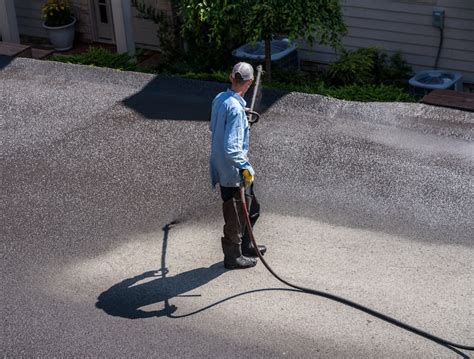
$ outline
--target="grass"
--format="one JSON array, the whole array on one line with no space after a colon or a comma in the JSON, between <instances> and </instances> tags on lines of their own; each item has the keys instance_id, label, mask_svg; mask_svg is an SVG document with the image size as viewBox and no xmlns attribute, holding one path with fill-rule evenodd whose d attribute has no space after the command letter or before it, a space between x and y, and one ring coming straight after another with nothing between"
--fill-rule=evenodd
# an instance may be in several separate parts
<instances>
[{"instance_id":1,"label":"grass","mask_svg":"<svg viewBox=\"0 0 474 359\"><path fill-rule=\"evenodd\" d=\"M263 88L293 92L297 92L322 95L344 100L367 102L417 102L417 99L409 94L403 89L399 87L390 85L348 85L339 87L329 86L321 80L314 78L314 81L308 80L301 80L297 82L283 82L276 80L262 83ZM228 83L228 73L221 71L210 73L196 73L190 72L179 75L179 76L190 79L212 81Z\"/></svg>"},{"instance_id":2,"label":"grass","mask_svg":"<svg viewBox=\"0 0 474 359\"><path fill-rule=\"evenodd\" d=\"M284 71L275 69L272 81L268 82L263 81L263 88L323 95L345 100L367 102L371 101L384 102L417 102L416 98L410 95L402 88L391 85L358 85L354 84L338 87L329 85L324 81L320 75L307 73L300 71ZM111 68L123 71L131 71L153 73L158 73L151 68L144 68L137 65L137 59L142 55L139 51L133 58L126 54L121 54L113 53L105 49L91 47L86 52L76 55L64 55L54 56L50 58L51 60L69 63ZM212 81L227 83L229 82L228 73L224 71L215 71L211 73L192 72L178 73L161 73L168 75L181 77L190 79Z\"/></svg>"}]
</instances>

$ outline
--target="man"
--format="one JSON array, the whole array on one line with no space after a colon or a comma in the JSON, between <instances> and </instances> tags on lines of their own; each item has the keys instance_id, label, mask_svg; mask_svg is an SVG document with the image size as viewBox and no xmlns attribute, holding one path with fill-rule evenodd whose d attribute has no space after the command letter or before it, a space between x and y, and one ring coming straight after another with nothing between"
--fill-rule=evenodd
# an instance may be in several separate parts
<instances>
[{"instance_id":1,"label":"man","mask_svg":"<svg viewBox=\"0 0 474 359\"><path fill-rule=\"evenodd\" d=\"M246 199L249 209L251 224L254 225L259 215L259 206L253 190L254 171L248 160L247 155L249 147L249 123L245 111L246 102L243 98L253 81L253 68L250 64L242 62L235 65L229 77L232 84L231 89L217 95L213 101L210 126L212 134L212 140L210 160L210 169L213 188L219 184L223 204L224 228L224 235L221 239L224 256L224 266L229 269L239 269L252 267L256 265L256 250L251 242L245 225L244 214L241 203L239 186L244 182L246 189ZM266 251L266 247L258 245L262 254Z\"/></svg>"}]
</instances>

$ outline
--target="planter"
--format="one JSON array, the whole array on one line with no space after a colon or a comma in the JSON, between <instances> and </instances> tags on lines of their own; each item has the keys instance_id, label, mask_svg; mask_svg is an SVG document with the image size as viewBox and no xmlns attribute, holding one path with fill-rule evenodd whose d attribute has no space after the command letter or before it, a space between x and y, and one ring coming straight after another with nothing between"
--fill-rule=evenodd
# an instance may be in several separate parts
<instances>
[{"instance_id":1,"label":"planter","mask_svg":"<svg viewBox=\"0 0 474 359\"><path fill-rule=\"evenodd\" d=\"M57 51L66 51L72 48L73 46L75 32L75 28L76 18L72 17L72 22L69 24L63 26L55 27L48 26L44 23L43 26L48 32L49 39L51 43Z\"/></svg>"}]
</instances>

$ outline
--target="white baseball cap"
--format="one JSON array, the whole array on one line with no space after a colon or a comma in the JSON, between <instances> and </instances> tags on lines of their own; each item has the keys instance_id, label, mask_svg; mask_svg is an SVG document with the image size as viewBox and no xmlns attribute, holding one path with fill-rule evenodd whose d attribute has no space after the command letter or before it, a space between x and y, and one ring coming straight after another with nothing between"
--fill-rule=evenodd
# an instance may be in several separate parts
<instances>
[{"instance_id":1,"label":"white baseball cap","mask_svg":"<svg viewBox=\"0 0 474 359\"><path fill-rule=\"evenodd\" d=\"M249 63L243 62L239 62L233 67L232 74L232 78L236 79L236 75L237 76L243 80L247 81L248 80L253 80L254 78L254 71L253 67Z\"/></svg>"}]
</instances>

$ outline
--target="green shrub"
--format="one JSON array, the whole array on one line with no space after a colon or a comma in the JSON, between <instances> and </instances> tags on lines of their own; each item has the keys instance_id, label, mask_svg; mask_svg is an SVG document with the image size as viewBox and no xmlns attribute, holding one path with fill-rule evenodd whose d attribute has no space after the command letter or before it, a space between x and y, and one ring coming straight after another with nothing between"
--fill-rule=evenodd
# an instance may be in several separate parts
<instances>
[{"instance_id":1,"label":"green shrub","mask_svg":"<svg viewBox=\"0 0 474 359\"><path fill-rule=\"evenodd\" d=\"M278 82L264 83L265 88L307 93L333 97L338 99L351 101L370 102L416 102L416 99L401 88L389 85L359 85L355 84L338 87L328 87L324 82L320 81L315 83L302 85L281 83Z\"/></svg>"},{"instance_id":2,"label":"green shrub","mask_svg":"<svg viewBox=\"0 0 474 359\"><path fill-rule=\"evenodd\" d=\"M407 80L413 75L413 71L411 67L403 59L401 51L398 51L392 55L389 60L383 68L381 76L380 82L384 84L392 84L398 86L406 86Z\"/></svg>"},{"instance_id":3,"label":"green shrub","mask_svg":"<svg viewBox=\"0 0 474 359\"><path fill-rule=\"evenodd\" d=\"M397 52L390 57L383 50L376 48L364 48L354 51L350 51L344 50L337 62L331 64L325 74L326 82L334 86L344 86L354 84L362 85L377 84L381 84L401 86L404 85L404 80L408 79L412 72L411 67L406 64L402 57L401 52Z\"/></svg>"},{"instance_id":4,"label":"green shrub","mask_svg":"<svg viewBox=\"0 0 474 359\"><path fill-rule=\"evenodd\" d=\"M304 72L298 71L292 71L287 73L281 72L278 74L279 80L274 79L270 82L263 82L263 87L269 89L316 94L327 96L350 101L373 102L416 102L415 98L404 91L404 89L390 85L360 85L354 84L338 87L331 87L326 85L322 80L317 78L314 74L307 76ZM229 83L228 73L223 71L209 73L198 73L190 72L180 76L187 78L199 80L213 81L225 83Z\"/></svg>"},{"instance_id":5,"label":"green shrub","mask_svg":"<svg viewBox=\"0 0 474 359\"><path fill-rule=\"evenodd\" d=\"M324 95L340 99L355 101L406 102L416 102L415 98L406 93L403 88L384 84L383 82L393 77L397 77L405 73L402 59L397 57L392 62L393 66L379 66L380 71L376 70L376 62L385 63L385 57L381 56L380 59L373 57L374 61L372 65L375 73L371 75L380 77L380 84L367 84L353 83L340 86L335 86L327 83L327 77L320 74L308 73L302 71L275 69L272 82L263 81L264 88ZM71 63L113 68L125 71L144 71L135 64L135 58L125 54L116 54L102 48L91 48L85 52L77 55L63 56L53 56L52 60ZM229 77L230 69L226 71L198 72L191 67L176 62L179 71L162 71L161 74L177 75L186 78L198 80L215 81L229 84ZM358 61L368 54L374 54L373 50L361 51L357 57Z\"/></svg>"},{"instance_id":6,"label":"green shrub","mask_svg":"<svg viewBox=\"0 0 474 359\"><path fill-rule=\"evenodd\" d=\"M335 62L330 65L325 74L325 78L327 82L335 86L342 86L350 84L362 84L373 83L373 74L376 50L371 48L367 49L359 49L355 51L350 51L344 50L338 61Z\"/></svg>"},{"instance_id":7,"label":"green shrub","mask_svg":"<svg viewBox=\"0 0 474 359\"><path fill-rule=\"evenodd\" d=\"M299 70L288 70L277 67L274 67L272 74L272 82L285 83L285 84L302 85L313 84L316 82L320 82L321 78L320 74L301 71Z\"/></svg>"},{"instance_id":8,"label":"green shrub","mask_svg":"<svg viewBox=\"0 0 474 359\"><path fill-rule=\"evenodd\" d=\"M190 79L200 80L207 81L212 81L225 83L229 83L229 73L228 73L224 71L215 71L217 72L207 73L203 73L187 72L181 76Z\"/></svg>"},{"instance_id":9,"label":"green shrub","mask_svg":"<svg viewBox=\"0 0 474 359\"><path fill-rule=\"evenodd\" d=\"M70 24L73 20L71 6L68 0L48 0L42 7L43 17L47 26L58 27Z\"/></svg>"},{"instance_id":10,"label":"green shrub","mask_svg":"<svg viewBox=\"0 0 474 359\"><path fill-rule=\"evenodd\" d=\"M338 88L327 89L325 95L344 100L367 102L416 102L415 98L409 94L404 89L391 85L360 85L352 84L354 85L349 85Z\"/></svg>"},{"instance_id":11,"label":"green shrub","mask_svg":"<svg viewBox=\"0 0 474 359\"><path fill-rule=\"evenodd\" d=\"M78 64L91 65L99 67L106 67L126 71L138 71L140 70L135 63L135 57L132 57L125 53L121 54L114 53L102 48L90 47L86 52L75 55L66 55L53 56L50 60L69 63Z\"/></svg>"}]
</instances>

